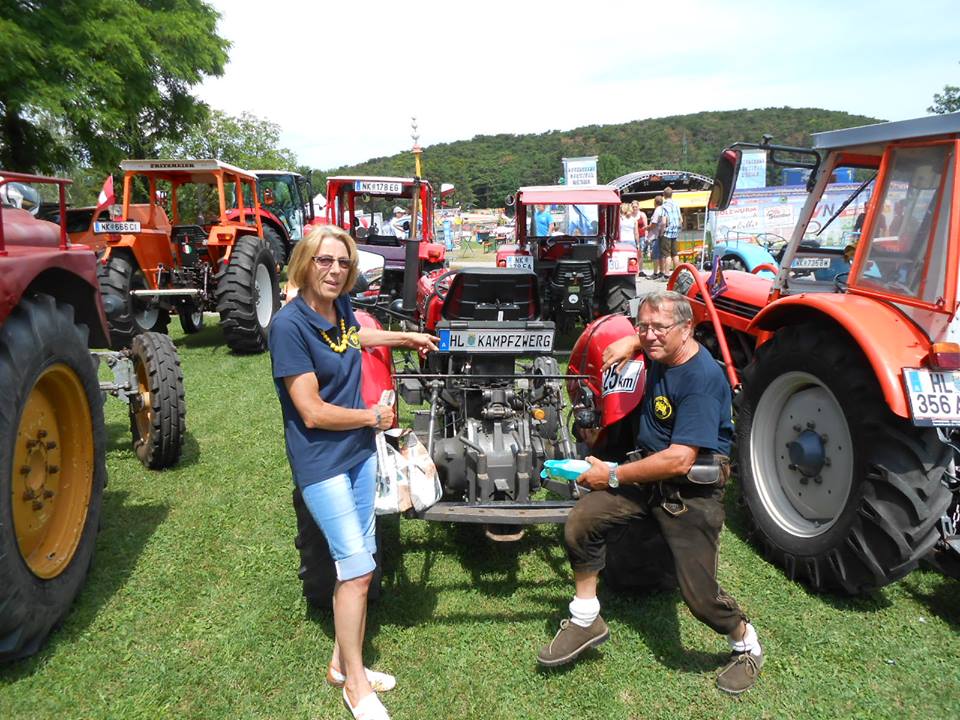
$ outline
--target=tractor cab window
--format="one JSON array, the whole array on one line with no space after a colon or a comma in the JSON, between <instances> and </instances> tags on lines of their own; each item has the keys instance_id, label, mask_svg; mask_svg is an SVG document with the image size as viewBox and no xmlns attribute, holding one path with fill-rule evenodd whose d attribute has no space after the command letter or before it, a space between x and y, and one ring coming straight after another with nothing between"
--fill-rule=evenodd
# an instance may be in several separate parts
<instances>
[{"instance_id":1,"label":"tractor cab window","mask_svg":"<svg viewBox=\"0 0 960 720\"><path fill-rule=\"evenodd\" d=\"M178 219L180 225L194 225L204 227L217 223L220 217L219 194L216 186L202 183L180 185L177 189L177 201ZM229 197L230 189L225 188Z\"/></svg>"},{"instance_id":2,"label":"tractor cab window","mask_svg":"<svg viewBox=\"0 0 960 720\"><path fill-rule=\"evenodd\" d=\"M918 299L934 305L943 296L946 271L947 241L947 227L952 199L953 173L953 145L936 145L927 147L895 148L890 150L889 169L881 186L872 221L867 229L865 256L855 283L860 287Z\"/></svg>"}]
</instances>

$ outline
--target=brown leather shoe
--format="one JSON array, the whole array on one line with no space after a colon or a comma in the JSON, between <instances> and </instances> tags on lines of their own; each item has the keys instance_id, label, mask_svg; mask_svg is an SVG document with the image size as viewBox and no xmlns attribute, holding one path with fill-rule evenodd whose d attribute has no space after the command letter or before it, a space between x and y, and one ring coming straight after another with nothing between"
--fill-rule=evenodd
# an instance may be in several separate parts
<instances>
[{"instance_id":1,"label":"brown leather shoe","mask_svg":"<svg viewBox=\"0 0 960 720\"><path fill-rule=\"evenodd\" d=\"M730 662L719 672L717 679L717 687L721 690L730 694L737 695L751 688L756 682L764 661L763 654L757 655L748 652L746 653L732 653Z\"/></svg>"},{"instance_id":2,"label":"brown leather shoe","mask_svg":"<svg viewBox=\"0 0 960 720\"><path fill-rule=\"evenodd\" d=\"M539 664L546 667L558 666L575 660L582 652L589 648L598 646L606 641L610 635L608 627L602 618L598 615L591 625L585 628L567 619L561 621L559 630L552 641L539 651L537 659Z\"/></svg>"}]
</instances>

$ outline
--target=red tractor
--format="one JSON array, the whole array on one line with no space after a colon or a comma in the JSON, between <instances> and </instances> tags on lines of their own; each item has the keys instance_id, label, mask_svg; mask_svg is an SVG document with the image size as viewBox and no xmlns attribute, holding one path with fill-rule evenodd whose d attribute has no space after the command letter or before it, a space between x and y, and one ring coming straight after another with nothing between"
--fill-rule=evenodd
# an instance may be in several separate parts
<instances>
[{"instance_id":1,"label":"red tractor","mask_svg":"<svg viewBox=\"0 0 960 720\"><path fill-rule=\"evenodd\" d=\"M497 267L532 269L539 276L544 317L555 321L562 333L580 321L587 323L599 315L625 312L636 295L636 280L639 270L639 258L636 244L619 242L620 192L609 186L544 186L520 188L507 202L516 208L515 243L499 246L496 256Z\"/></svg>"},{"instance_id":2,"label":"red tractor","mask_svg":"<svg viewBox=\"0 0 960 720\"><path fill-rule=\"evenodd\" d=\"M22 199L39 192L32 185L55 185L59 191L60 218L66 216L65 188L71 181L0 171L0 398L4 399L0 420L0 661L14 660L35 653L54 626L62 620L83 584L93 556L106 480L103 393L113 394L128 404L135 451L147 468L169 467L179 460L185 431L185 405L178 353L168 337L153 333L142 334L126 352L90 351L108 345L108 329L97 281L97 259L89 247L68 245L67 228L34 217ZM113 369L113 381L99 380L97 366L102 359Z\"/></svg>"},{"instance_id":3,"label":"red tractor","mask_svg":"<svg viewBox=\"0 0 960 720\"><path fill-rule=\"evenodd\" d=\"M810 192L774 280L732 270L710 276L687 265L675 270L670 286L688 295L693 303L698 338L722 359L734 384L743 383L736 402L738 479L754 536L772 560L816 589L834 588L855 594L898 580L929 556L946 568L960 557L957 503L948 511L958 488L956 469L960 423L960 330L958 286L960 264L960 113L814 134L814 149L739 143L722 152L710 205L716 210L730 203L743 147L765 149L776 164L803 165L811 171ZM846 166L863 181L820 228L811 233L812 215L833 173ZM862 225L847 250L811 243L858 198L868 197ZM830 268L843 253L853 260L849 272L829 277L815 271Z\"/></svg>"},{"instance_id":4,"label":"red tractor","mask_svg":"<svg viewBox=\"0 0 960 720\"><path fill-rule=\"evenodd\" d=\"M172 312L178 314L184 332L195 333L202 329L205 311L218 311L226 343L236 353L264 352L269 324L280 304L276 257L264 238L254 186L257 179L248 172L216 160L125 160L120 164L124 174L123 206L120 221L98 224L108 240L98 273L105 302L118 308L108 316L112 347L128 347L136 336L146 331L165 332ZM131 202L137 187L150 199L146 209ZM162 203L169 201L169 217ZM234 215L229 210L236 205L240 211ZM244 198L253 198L248 208Z\"/></svg>"},{"instance_id":5,"label":"red tractor","mask_svg":"<svg viewBox=\"0 0 960 720\"><path fill-rule=\"evenodd\" d=\"M326 222L348 230L357 243L358 249L382 256L385 261L377 306L373 311L386 321L390 316L385 310L402 298L402 310L409 313L415 310L414 296L403 297L405 269L416 268L415 278L446 267L446 251L443 244L435 242L434 212L435 194L429 182L420 178L338 176L327 178L326 207ZM394 312L401 308L394 306Z\"/></svg>"}]
</instances>

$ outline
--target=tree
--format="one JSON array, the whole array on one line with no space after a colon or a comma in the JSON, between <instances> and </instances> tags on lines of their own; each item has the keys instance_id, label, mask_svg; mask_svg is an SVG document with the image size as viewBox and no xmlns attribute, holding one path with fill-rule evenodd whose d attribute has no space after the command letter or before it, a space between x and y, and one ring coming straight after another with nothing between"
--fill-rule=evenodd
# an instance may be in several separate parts
<instances>
[{"instance_id":1,"label":"tree","mask_svg":"<svg viewBox=\"0 0 960 720\"><path fill-rule=\"evenodd\" d=\"M291 150L279 146L280 126L244 111L238 118L215 110L180 138L161 143L158 153L167 157L190 158L212 158L233 164L245 169L269 169L294 170L298 167L296 157Z\"/></svg>"},{"instance_id":2,"label":"tree","mask_svg":"<svg viewBox=\"0 0 960 720\"><path fill-rule=\"evenodd\" d=\"M927 108L928 113L943 114L960 111L960 86L945 85L942 93L934 93L934 104Z\"/></svg>"},{"instance_id":3,"label":"tree","mask_svg":"<svg viewBox=\"0 0 960 720\"><path fill-rule=\"evenodd\" d=\"M58 0L9 0L0 5L0 166L15 170L52 172L83 164L108 171L123 157L152 155L157 144L164 138L176 137L204 117L207 107L188 92L206 76L223 74L229 43L215 33L219 14L203 0L89 0L65 3Z\"/></svg>"}]
</instances>

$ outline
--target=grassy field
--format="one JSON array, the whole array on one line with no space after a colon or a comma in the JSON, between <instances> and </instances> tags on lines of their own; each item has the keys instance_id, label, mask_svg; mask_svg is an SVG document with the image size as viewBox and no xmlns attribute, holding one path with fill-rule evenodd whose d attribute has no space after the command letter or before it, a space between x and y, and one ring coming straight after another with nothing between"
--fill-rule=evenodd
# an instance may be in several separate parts
<instances>
[{"instance_id":1,"label":"grassy field","mask_svg":"<svg viewBox=\"0 0 960 720\"><path fill-rule=\"evenodd\" d=\"M727 654L726 642L695 621L674 592L638 598L602 593L603 613L612 629L612 640L568 669L539 671L535 651L551 638L572 594L571 577L557 526L537 526L516 544L490 544L478 529L403 520L388 527L383 599L371 609L367 661L398 674L399 687L384 698L394 718L557 718L956 718L960 692L960 583L923 571L864 599L812 595L762 559L743 538L743 523L731 489L720 563L720 580L753 616L768 656L758 687L737 700L715 690L714 673ZM38 656L0 668L0 718L347 718L337 693L322 682L333 634L330 616L308 610L300 593L290 479L267 356L239 357L228 353L212 316L212 326L192 337L175 336L182 355L188 406L186 448L180 467L161 473L144 471L132 453L124 409L116 400L107 401L109 481L94 567L69 617Z\"/></svg>"}]
</instances>

